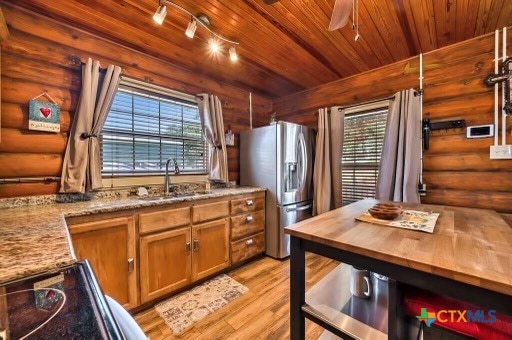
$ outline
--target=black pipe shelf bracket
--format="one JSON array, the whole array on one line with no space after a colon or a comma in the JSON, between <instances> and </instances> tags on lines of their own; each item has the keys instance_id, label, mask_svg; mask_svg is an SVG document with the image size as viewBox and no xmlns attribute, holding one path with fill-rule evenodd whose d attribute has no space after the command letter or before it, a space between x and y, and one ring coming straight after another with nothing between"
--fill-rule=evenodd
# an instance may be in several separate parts
<instances>
[{"instance_id":1,"label":"black pipe shelf bracket","mask_svg":"<svg viewBox=\"0 0 512 340\"><path fill-rule=\"evenodd\" d=\"M503 90L505 94L505 103L503 109L506 115L512 115L512 103L511 99L512 77L511 67L510 65L512 62L512 57L508 57L510 58L506 58L502 64L502 69L503 73L497 74L492 73L487 76L484 80L484 82L487 86L491 87L498 83L503 83Z\"/></svg>"},{"instance_id":2,"label":"black pipe shelf bracket","mask_svg":"<svg viewBox=\"0 0 512 340\"><path fill-rule=\"evenodd\" d=\"M429 118L424 118L422 122L423 146L424 151L429 149L429 136L431 131L447 129L462 128L466 127L466 120L455 120L435 122L431 122Z\"/></svg>"}]
</instances>

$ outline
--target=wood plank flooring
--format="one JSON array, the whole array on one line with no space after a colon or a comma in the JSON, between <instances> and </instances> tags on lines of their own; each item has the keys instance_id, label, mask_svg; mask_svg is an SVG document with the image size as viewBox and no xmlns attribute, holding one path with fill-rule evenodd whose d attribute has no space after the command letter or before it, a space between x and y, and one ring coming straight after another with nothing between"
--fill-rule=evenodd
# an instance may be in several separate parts
<instances>
[{"instance_id":1,"label":"wood plank flooring","mask_svg":"<svg viewBox=\"0 0 512 340\"><path fill-rule=\"evenodd\" d=\"M228 273L229 276L248 287L248 292L194 325L191 329L179 336L175 336L156 311L152 308L135 315L135 319L146 334L151 340L166 339L283 339L289 339L289 260L280 261L266 256ZM335 261L316 255L308 253L306 257L306 267L307 287L313 285L338 265ZM307 339L316 339L323 333L324 329L306 320Z\"/></svg>"}]
</instances>

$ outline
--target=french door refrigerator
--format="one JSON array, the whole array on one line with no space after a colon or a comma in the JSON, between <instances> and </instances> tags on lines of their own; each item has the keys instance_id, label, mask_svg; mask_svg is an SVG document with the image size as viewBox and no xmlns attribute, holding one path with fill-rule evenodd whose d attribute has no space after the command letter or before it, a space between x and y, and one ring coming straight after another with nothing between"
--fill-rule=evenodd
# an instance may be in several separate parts
<instances>
[{"instance_id":1,"label":"french door refrigerator","mask_svg":"<svg viewBox=\"0 0 512 340\"><path fill-rule=\"evenodd\" d=\"M284 234L284 227L305 219L311 217L313 192L312 186L314 131L304 126L286 122L279 122L274 125L267 126L241 132L240 145L240 184L267 188L266 203L266 253L270 256L277 258L283 258L290 255L290 244L289 235Z\"/></svg>"}]
</instances>

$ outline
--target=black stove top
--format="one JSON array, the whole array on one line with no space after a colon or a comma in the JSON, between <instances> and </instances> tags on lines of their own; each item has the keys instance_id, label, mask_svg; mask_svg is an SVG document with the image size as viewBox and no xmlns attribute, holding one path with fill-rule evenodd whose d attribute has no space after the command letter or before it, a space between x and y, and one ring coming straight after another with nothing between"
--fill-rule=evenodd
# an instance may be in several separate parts
<instances>
[{"instance_id":1,"label":"black stove top","mask_svg":"<svg viewBox=\"0 0 512 340\"><path fill-rule=\"evenodd\" d=\"M47 339L54 338L77 339L119 339L123 338L101 291L87 262L85 261L63 269L57 273L45 274L16 281L0 287L0 331L5 330L6 339L19 339L25 337L29 339Z\"/></svg>"}]
</instances>

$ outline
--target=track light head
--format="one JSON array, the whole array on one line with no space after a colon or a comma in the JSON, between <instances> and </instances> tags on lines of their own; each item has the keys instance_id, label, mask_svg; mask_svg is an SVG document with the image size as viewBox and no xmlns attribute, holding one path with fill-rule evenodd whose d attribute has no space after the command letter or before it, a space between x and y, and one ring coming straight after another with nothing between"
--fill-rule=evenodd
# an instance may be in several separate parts
<instances>
[{"instance_id":1,"label":"track light head","mask_svg":"<svg viewBox=\"0 0 512 340\"><path fill-rule=\"evenodd\" d=\"M210 50L214 53L216 53L220 51L220 46L218 42L213 38L209 40L209 44Z\"/></svg>"},{"instance_id":2,"label":"track light head","mask_svg":"<svg viewBox=\"0 0 512 340\"><path fill-rule=\"evenodd\" d=\"M229 50L230 59L232 62L236 62L238 60L238 56L236 50L236 49L233 45Z\"/></svg>"},{"instance_id":3,"label":"track light head","mask_svg":"<svg viewBox=\"0 0 512 340\"><path fill-rule=\"evenodd\" d=\"M197 29L197 21L192 18L190 23L189 23L187 28L185 32L185 35L191 39L194 37L196 29Z\"/></svg>"},{"instance_id":4,"label":"track light head","mask_svg":"<svg viewBox=\"0 0 512 340\"><path fill-rule=\"evenodd\" d=\"M153 16L153 20L157 23L161 25L163 22L167 14L167 7L164 5L159 5L156 11Z\"/></svg>"}]
</instances>

